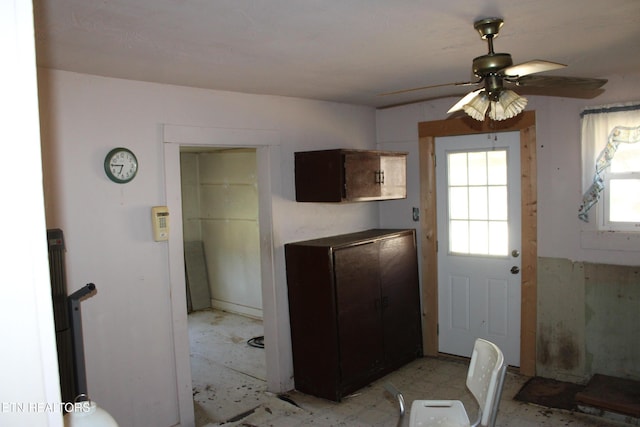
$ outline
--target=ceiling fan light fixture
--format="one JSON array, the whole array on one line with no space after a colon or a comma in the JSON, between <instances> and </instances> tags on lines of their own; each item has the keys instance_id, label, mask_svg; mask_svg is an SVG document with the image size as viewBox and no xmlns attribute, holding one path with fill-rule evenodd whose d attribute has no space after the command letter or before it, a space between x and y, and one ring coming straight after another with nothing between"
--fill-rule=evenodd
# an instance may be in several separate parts
<instances>
[{"instance_id":1,"label":"ceiling fan light fixture","mask_svg":"<svg viewBox=\"0 0 640 427\"><path fill-rule=\"evenodd\" d=\"M516 86L534 87L542 90L533 93L545 95L545 89L559 88L563 93L550 93L555 95L579 98L592 98L602 92L601 87L608 81L604 79L558 76L540 76L535 74L566 67L567 65L555 62L537 59L514 65L510 53L496 53L492 43L498 35L503 24L503 18L485 18L475 22L474 27L487 43L488 50L486 54L473 58L472 71L476 81L439 84L392 92L387 94L394 94L445 86L478 85L483 84L481 88L468 93L446 112L449 114L463 110L475 120L484 121L488 113L491 120L505 120L516 116L522 112L527 104L527 99L510 90L505 89L505 83Z\"/></svg>"},{"instance_id":2,"label":"ceiling fan light fixture","mask_svg":"<svg viewBox=\"0 0 640 427\"><path fill-rule=\"evenodd\" d=\"M480 121L484 121L485 116L491 102L488 97L486 91L482 90L466 104L462 106L462 109L470 116L474 119Z\"/></svg>"},{"instance_id":3,"label":"ceiling fan light fixture","mask_svg":"<svg viewBox=\"0 0 640 427\"><path fill-rule=\"evenodd\" d=\"M492 101L486 90L480 90L465 103L462 103L466 100L464 99L453 107L449 112L455 111L461 109L472 118L479 121L484 121L487 114L491 120L500 121L515 117L523 111L527 104L527 99L508 89L502 89L498 94L494 93L493 96L497 96L497 101ZM463 104L460 107L456 108L459 104ZM466 96L475 94L473 92Z\"/></svg>"},{"instance_id":4,"label":"ceiling fan light fixture","mask_svg":"<svg viewBox=\"0 0 640 427\"><path fill-rule=\"evenodd\" d=\"M499 121L508 119L516 116L523 111L527 104L527 99L510 90L503 90L498 97L497 101L491 103L491 108L489 112L489 116L492 120Z\"/></svg>"}]
</instances>

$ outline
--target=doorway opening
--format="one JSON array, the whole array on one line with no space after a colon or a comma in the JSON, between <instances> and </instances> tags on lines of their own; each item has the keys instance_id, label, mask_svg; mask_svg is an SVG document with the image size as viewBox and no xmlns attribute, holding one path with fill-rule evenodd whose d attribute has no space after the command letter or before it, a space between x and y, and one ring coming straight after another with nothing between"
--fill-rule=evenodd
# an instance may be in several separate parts
<instances>
[{"instance_id":1,"label":"doorway opening","mask_svg":"<svg viewBox=\"0 0 640 427\"><path fill-rule=\"evenodd\" d=\"M277 257L283 257L283 250L275 251L273 234L276 230L273 219L273 194L279 194L281 178L279 163L280 155L280 135L278 131L255 129L216 128L163 124L162 135L165 166L165 178L166 204L171 214L171 221L179 226L172 228L167 249L170 283L170 299L172 318L176 382L181 425L195 425L187 311L183 237L182 232L182 199L180 172L180 147L190 146L204 148L230 148L253 147L257 155L258 208L259 214L263 326L266 345L264 351L266 361L267 389L271 392L279 392L292 389L293 384L290 366L292 358L287 337L279 332L284 318L282 307L286 307L286 298L275 285L285 280L284 262L275 262Z\"/></svg>"},{"instance_id":2,"label":"doorway opening","mask_svg":"<svg viewBox=\"0 0 640 427\"><path fill-rule=\"evenodd\" d=\"M257 149L244 147L222 147L180 146L180 162L182 213L182 229L184 249L186 300L188 315L189 349L196 426L217 422L224 422L252 408L241 406L254 397L259 400L266 389L266 365L263 342L261 263L257 178Z\"/></svg>"}]
</instances>

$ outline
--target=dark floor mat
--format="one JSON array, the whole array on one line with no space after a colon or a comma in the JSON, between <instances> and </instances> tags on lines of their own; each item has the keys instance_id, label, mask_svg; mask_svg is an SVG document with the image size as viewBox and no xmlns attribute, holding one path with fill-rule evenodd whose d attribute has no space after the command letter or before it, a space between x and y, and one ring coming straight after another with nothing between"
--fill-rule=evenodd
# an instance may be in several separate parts
<instances>
[{"instance_id":1,"label":"dark floor mat","mask_svg":"<svg viewBox=\"0 0 640 427\"><path fill-rule=\"evenodd\" d=\"M582 392L577 393L576 398L578 403L600 408L611 411L631 416L636 418L640 418L640 382L633 380L613 377L604 375L595 374Z\"/></svg>"},{"instance_id":2,"label":"dark floor mat","mask_svg":"<svg viewBox=\"0 0 640 427\"><path fill-rule=\"evenodd\" d=\"M534 377L529 380L521 389L515 397L515 400L539 405L552 408L556 408L570 410L575 410L577 407L575 396L584 389L585 386L576 384L538 377Z\"/></svg>"}]
</instances>

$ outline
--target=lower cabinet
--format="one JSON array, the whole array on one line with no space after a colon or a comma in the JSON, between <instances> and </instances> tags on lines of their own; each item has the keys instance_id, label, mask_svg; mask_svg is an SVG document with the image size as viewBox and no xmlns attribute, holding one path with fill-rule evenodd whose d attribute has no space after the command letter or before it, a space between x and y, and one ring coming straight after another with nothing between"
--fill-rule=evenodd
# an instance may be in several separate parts
<instances>
[{"instance_id":1,"label":"lower cabinet","mask_svg":"<svg viewBox=\"0 0 640 427\"><path fill-rule=\"evenodd\" d=\"M287 244L285 248L295 387L301 392L336 401L422 355L420 301L415 230L374 229L361 232Z\"/></svg>"}]
</instances>

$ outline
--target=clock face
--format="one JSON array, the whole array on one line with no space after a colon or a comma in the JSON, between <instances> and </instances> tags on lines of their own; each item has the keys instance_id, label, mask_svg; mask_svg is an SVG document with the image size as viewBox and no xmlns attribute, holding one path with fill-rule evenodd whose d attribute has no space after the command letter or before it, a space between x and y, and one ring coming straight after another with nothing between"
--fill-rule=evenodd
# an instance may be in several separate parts
<instances>
[{"instance_id":1,"label":"clock face","mask_svg":"<svg viewBox=\"0 0 640 427\"><path fill-rule=\"evenodd\" d=\"M135 155L129 150L125 148L115 148L108 153L105 159L104 164L105 171L108 177L113 181L117 183L126 183L131 181L136 175L138 168L138 163Z\"/></svg>"}]
</instances>

